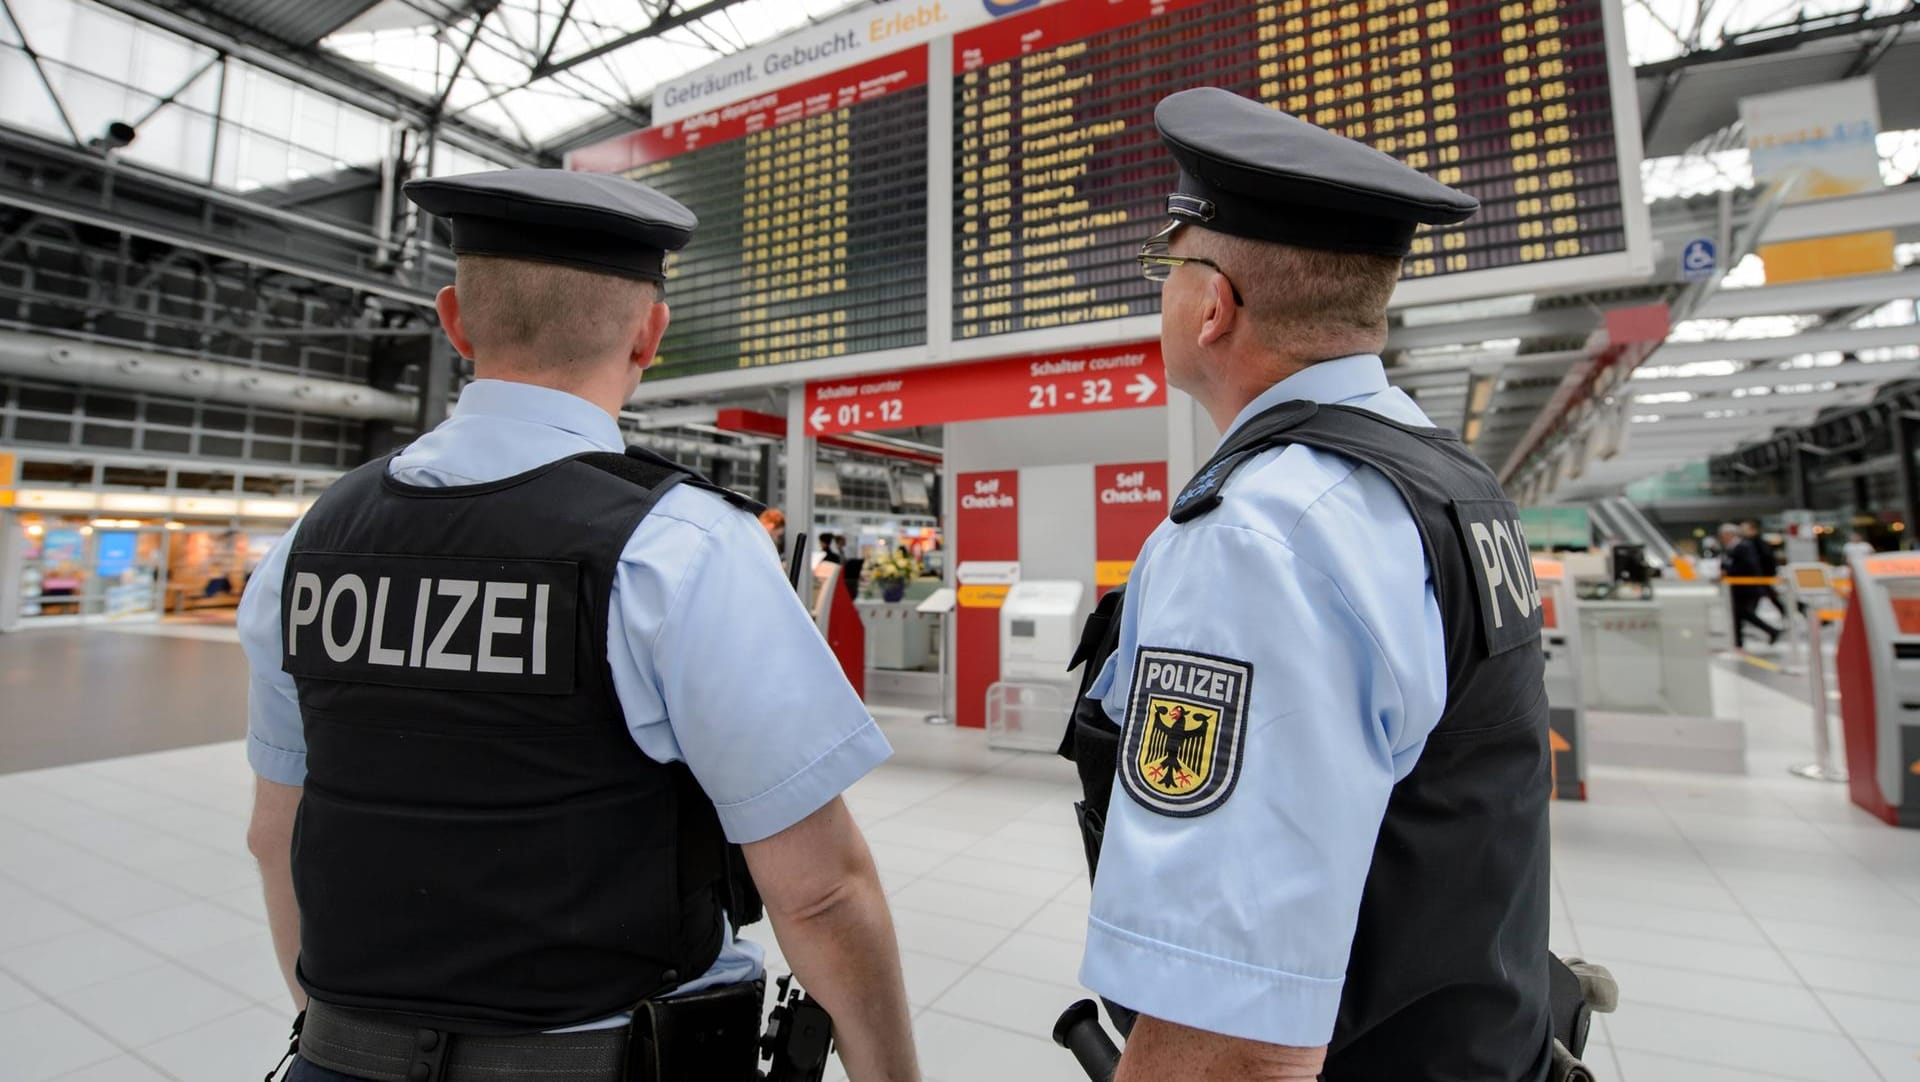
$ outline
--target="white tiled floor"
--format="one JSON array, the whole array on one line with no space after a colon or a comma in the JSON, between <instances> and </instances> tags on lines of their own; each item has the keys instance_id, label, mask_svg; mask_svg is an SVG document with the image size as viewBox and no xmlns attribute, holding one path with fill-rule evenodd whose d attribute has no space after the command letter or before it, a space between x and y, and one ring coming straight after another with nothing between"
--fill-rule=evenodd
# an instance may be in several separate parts
<instances>
[{"instance_id":1,"label":"white tiled floor","mask_svg":"<svg viewBox=\"0 0 1920 1082\"><path fill-rule=\"evenodd\" d=\"M1603 1079L1631 1082L1920 1082L1920 833L1892 831L1849 806L1842 788L1790 779L1783 768L1809 744L1803 706L1751 682L1720 674L1721 711L1749 721L1751 775L1734 778L1595 769L1589 804L1555 807L1555 948L1610 963L1622 982L1624 1007L1599 1025L1588 1054ZM0 1081L235 1082L260 1077L284 1050L287 1009L242 840L251 781L237 745L227 744L0 777ZM1045 1040L1058 1011L1082 995L1075 979L1089 893L1067 803L1075 790L1070 766L1053 758L986 750L978 734L919 726L915 715L882 711L897 758L850 793L892 896L924 1065L935 1080L1078 1080L1071 1058Z\"/></svg>"}]
</instances>

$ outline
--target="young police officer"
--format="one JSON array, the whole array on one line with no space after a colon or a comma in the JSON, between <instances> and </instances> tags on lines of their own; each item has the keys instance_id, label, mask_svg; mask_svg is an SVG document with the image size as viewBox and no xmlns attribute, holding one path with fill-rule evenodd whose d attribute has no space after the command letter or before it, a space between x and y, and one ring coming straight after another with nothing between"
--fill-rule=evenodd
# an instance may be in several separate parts
<instances>
[{"instance_id":1,"label":"young police officer","mask_svg":"<svg viewBox=\"0 0 1920 1082\"><path fill-rule=\"evenodd\" d=\"M835 1019L844 1063L854 1081L917 1078L898 953L877 870L839 794L891 753L766 549L767 535L741 503L658 457L626 455L616 417L654 357L670 315L660 296L664 255L686 244L696 221L687 209L647 187L608 176L528 169L410 183L408 198L452 223L458 273L437 299L445 333L476 370L448 421L398 453L340 479L260 567L239 616L252 671L249 755L259 779L249 843L263 870L274 939L296 1002L308 1007L293 1079L452 1082L538 1077L573 1081L754 1079L763 953L733 930L757 917L756 883L793 969Z\"/></svg>"},{"instance_id":2,"label":"young police officer","mask_svg":"<svg viewBox=\"0 0 1920 1082\"><path fill-rule=\"evenodd\" d=\"M1098 862L1082 981L1111 1002L1138 1012L1117 1078L1325 1079L1331 1082L1540 1082L1548 1071L1547 725L1537 595L1516 513L1487 469L1386 380L1387 303L1418 223L1460 223L1478 204L1377 152L1220 89L1178 92L1159 104L1155 121L1181 172L1166 226L1140 253L1148 277L1164 282L1162 343L1169 381L1196 398L1226 437L1143 548L1128 587L1114 651L1075 720L1076 752L1089 795L1081 815Z\"/></svg>"}]
</instances>

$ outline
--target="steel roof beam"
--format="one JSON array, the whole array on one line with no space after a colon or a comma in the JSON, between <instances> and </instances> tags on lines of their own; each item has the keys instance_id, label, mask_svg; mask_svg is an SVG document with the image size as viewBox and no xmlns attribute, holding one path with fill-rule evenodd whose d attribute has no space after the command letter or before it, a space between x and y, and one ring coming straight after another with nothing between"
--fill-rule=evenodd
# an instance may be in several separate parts
<instances>
[{"instance_id":1,"label":"steel roof beam","mask_svg":"<svg viewBox=\"0 0 1920 1082\"><path fill-rule=\"evenodd\" d=\"M1499 339L1584 337L1600 325L1602 317L1594 310L1581 306L1538 310L1520 315L1455 321L1415 326L1396 326L1390 329L1387 349L1391 351L1436 347Z\"/></svg>"},{"instance_id":2,"label":"steel roof beam","mask_svg":"<svg viewBox=\"0 0 1920 1082\"><path fill-rule=\"evenodd\" d=\"M1920 325L1807 331L1799 334L1769 338L1720 340L1663 344L1655 351L1645 364L1659 366L1726 360L1762 361L1783 359L1803 354L1830 352L1848 353L1862 350L1920 344Z\"/></svg>"},{"instance_id":3,"label":"steel roof beam","mask_svg":"<svg viewBox=\"0 0 1920 1082\"><path fill-rule=\"evenodd\" d=\"M562 60L536 64L530 71L529 83L563 72L643 40L658 36L672 29L694 22L732 6L741 0L710 0L708 2L670 15L663 13L641 29L622 35Z\"/></svg>"},{"instance_id":4,"label":"steel roof beam","mask_svg":"<svg viewBox=\"0 0 1920 1082\"><path fill-rule=\"evenodd\" d=\"M1867 386L1856 386L1850 389L1796 394L1776 394L1735 398L1721 397L1705 397L1686 402L1668 403L1636 403L1632 410L1637 415L1655 415L1663 417L1694 417L1725 410L1744 411L1748 415L1780 414L1823 409L1838 405L1852 405L1871 400L1875 389Z\"/></svg>"},{"instance_id":5,"label":"steel roof beam","mask_svg":"<svg viewBox=\"0 0 1920 1082\"><path fill-rule=\"evenodd\" d=\"M1884 230L1920 224L1920 184L1905 184L1863 193L1811 200L1782 206L1762 235L1761 243L1776 243L1833 236L1856 232Z\"/></svg>"},{"instance_id":6,"label":"steel roof beam","mask_svg":"<svg viewBox=\"0 0 1920 1082\"><path fill-rule=\"evenodd\" d=\"M1883 16L1867 17L1864 9L1814 17L1799 16L1792 22L1724 36L1722 44L1715 48L1695 51L1664 61L1638 66L1634 73L1640 78L1663 76L1672 71L1792 50L1812 41L1898 27L1920 20L1920 4L1911 4L1904 10Z\"/></svg>"},{"instance_id":7,"label":"steel roof beam","mask_svg":"<svg viewBox=\"0 0 1920 1082\"><path fill-rule=\"evenodd\" d=\"M1898 271L1881 274L1853 276L1750 288L1719 291L1697 309L1692 318L1735 319L1758 316L1820 312L1881 304L1920 297L1920 271Z\"/></svg>"},{"instance_id":8,"label":"steel roof beam","mask_svg":"<svg viewBox=\"0 0 1920 1082\"><path fill-rule=\"evenodd\" d=\"M1622 385L1623 392L1638 396L1675 392L1712 393L1759 386L1785 386L1825 382L1848 383L1888 382L1920 376L1920 361L1899 360L1872 364L1851 363L1815 368L1757 368L1726 376L1712 376L1629 380Z\"/></svg>"},{"instance_id":9,"label":"steel roof beam","mask_svg":"<svg viewBox=\"0 0 1920 1082\"><path fill-rule=\"evenodd\" d=\"M384 118L410 122L424 130L438 125L439 136L473 154L506 158L517 164L544 164L541 148L515 142L486 126L454 116L436 117L431 113L432 100L414 88L379 72L376 68L340 59L319 48L293 46L199 9L190 17L143 0L101 0L108 8L166 30Z\"/></svg>"}]
</instances>

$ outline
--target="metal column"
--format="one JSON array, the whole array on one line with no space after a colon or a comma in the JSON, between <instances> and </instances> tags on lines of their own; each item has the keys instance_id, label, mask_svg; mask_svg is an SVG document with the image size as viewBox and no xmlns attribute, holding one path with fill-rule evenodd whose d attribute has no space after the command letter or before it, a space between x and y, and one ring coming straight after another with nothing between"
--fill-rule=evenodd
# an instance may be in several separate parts
<instances>
[{"instance_id":1,"label":"metal column","mask_svg":"<svg viewBox=\"0 0 1920 1082\"><path fill-rule=\"evenodd\" d=\"M0 633L16 630L19 623L21 564L23 558L22 529L17 512L0 510ZM11 481L10 477L0 481Z\"/></svg>"},{"instance_id":2,"label":"metal column","mask_svg":"<svg viewBox=\"0 0 1920 1082\"><path fill-rule=\"evenodd\" d=\"M805 385L795 384L788 388L785 488L785 510L789 542L797 543L800 533L811 533L814 515L815 440L807 434ZM803 582L810 583L810 579L803 575Z\"/></svg>"},{"instance_id":3,"label":"metal column","mask_svg":"<svg viewBox=\"0 0 1920 1082\"><path fill-rule=\"evenodd\" d=\"M1795 447L1792 455L1789 479L1790 483L1789 502L1793 508L1814 509L1812 476L1817 463L1826 452L1818 448L1804 444Z\"/></svg>"},{"instance_id":4,"label":"metal column","mask_svg":"<svg viewBox=\"0 0 1920 1082\"><path fill-rule=\"evenodd\" d=\"M755 496L760 502L770 507L777 506L779 487L776 477L779 467L779 448L778 444L766 443L759 450L759 490Z\"/></svg>"},{"instance_id":5,"label":"metal column","mask_svg":"<svg viewBox=\"0 0 1920 1082\"><path fill-rule=\"evenodd\" d=\"M1916 450L1915 428L1920 419L1912 412L1898 411L1892 418L1892 435L1897 464L1897 473L1900 504L1905 525L1904 538L1910 541L1920 534L1920 469L1916 468L1915 454Z\"/></svg>"},{"instance_id":6,"label":"metal column","mask_svg":"<svg viewBox=\"0 0 1920 1082\"><path fill-rule=\"evenodd\" d=\"M432 429L445 420L449 412L449 398L453 391L455 366L457 359L452 347L444 335L434 335L431 340L427 357L421 373L419 431L423 433Z\"/></svg>"}]
</instances>

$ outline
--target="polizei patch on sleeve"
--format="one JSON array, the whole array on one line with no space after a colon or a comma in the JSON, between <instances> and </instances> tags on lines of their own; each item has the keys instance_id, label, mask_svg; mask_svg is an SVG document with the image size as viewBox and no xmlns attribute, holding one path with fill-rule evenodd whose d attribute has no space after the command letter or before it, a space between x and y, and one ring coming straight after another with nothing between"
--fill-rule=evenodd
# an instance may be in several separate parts
<instances>
[{"instance_id":1,"label":"polizei patch on sleeve","mask_svg":"<svg viewBox=\"0 0 1920 1082\"><path fill-rule=\"evenodd\" d=\"M1200 654L1142 647L1137 652L1119 773L1127 790L1138 803L1160 814L1190 818L1210 811L1225 801L1235 786L1243 759L1252 666L1246 662Z\"/></svg>"},{"instance_id":2,"label":"polizei patch on sleeve","mask_svg":"<svg viewBox=\"0 0 1920 1082\"><path fill-rule=\"evenodd\" d=\"M1523 645L1538 644L1541 632L1541 602L1528 547L1515 507L1507 500L1456 500L1451 507L1466 548L1467 562L1473 574L1486 647L1492 656Z\"/></svg>"},{"instance_id":3,"label":"polizei patch on sleeve","mask_svg":"<svg viewBox=\"0 0 1920 1082\"><path fill-rule=\"evenodd\" d=\"M294 676L396 686L493 693L568 695L575 686L579 566L561 561L491 560L363 554L296 552L290 556L282 594L283 670Z\"/></svg>"}]
</instances>

